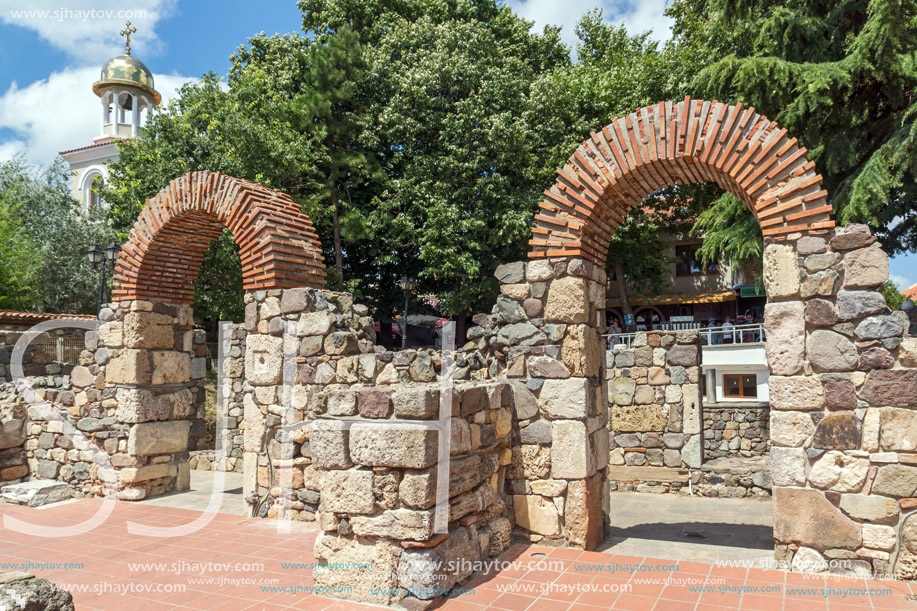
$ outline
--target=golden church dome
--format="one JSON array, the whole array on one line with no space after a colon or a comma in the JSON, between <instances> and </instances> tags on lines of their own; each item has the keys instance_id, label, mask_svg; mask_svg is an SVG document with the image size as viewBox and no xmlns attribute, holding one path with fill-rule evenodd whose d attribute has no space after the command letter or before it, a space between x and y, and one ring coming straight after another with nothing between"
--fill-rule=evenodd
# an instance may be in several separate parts
<instances>
[{"instance_id":1,"label":"golden church dome","mask_svg":"<svg viewBox=\"0 0 917 611\"><path fill-rule=\"evenodd\" d=\"M154 80L151 72L143 63L129 55L120 55L107 61L102 68L100 80L94 83L92 89L95 94L101 96L102 89L111 86L129 86L139 89L153 98L154 104L158 105L161 101L161 96L154 88Z\"/></svg>"}]
</instances>

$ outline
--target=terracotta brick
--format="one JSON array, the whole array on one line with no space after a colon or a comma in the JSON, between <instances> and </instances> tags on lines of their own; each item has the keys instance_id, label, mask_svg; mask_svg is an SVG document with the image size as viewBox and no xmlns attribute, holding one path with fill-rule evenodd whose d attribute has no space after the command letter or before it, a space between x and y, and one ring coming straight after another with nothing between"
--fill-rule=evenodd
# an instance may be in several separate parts
<instances>
[{"instance_id":1,"label":"terracotta brick","mask_svg":"<svg viewBox=\"0 0 917 611\"><path fill-rule=\"evenodd\" d=\"M229 229L239 247L245 290L303 287L322 288L326 281L320 241L310 220L288 196L257 183L211 172L192 172L174 180L158 194L148 200L129 236L115 270L114 301L138 299L192 304L194 280L210 242L218 237L224 228Z\"/></svg>"},{"instance_id":2,"label":"terracotta brick","mask_svg":"<svg viewBox=\"0 0 917 611\"><path fill-rule=\"evenodd\" d=\"M681 102L660 102L615 120L583 142L557 174L557 183L545 193L530 241L530 258L582 256L604 267L608 243L629 209L645 196L666 185L713 181L740 197L759 220L763 234L779 241L792 232L815 234L834 227L822 179L806 156L807 152L776 123L763 116L753 108L694 99L687 97Z\"/></svg>"}]
</instances>

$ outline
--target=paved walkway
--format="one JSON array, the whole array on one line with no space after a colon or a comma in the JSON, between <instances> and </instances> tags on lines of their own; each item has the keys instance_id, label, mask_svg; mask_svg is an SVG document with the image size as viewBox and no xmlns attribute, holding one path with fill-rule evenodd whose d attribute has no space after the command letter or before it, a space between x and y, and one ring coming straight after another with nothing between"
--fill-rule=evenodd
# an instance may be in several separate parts
<instances>
[{"instance_id":1,"label":"paved walkway","mask_svg":"<svg viewBox=\"0 0 917 611\"><path fill-rule=\"evenodd\" d=\"M194 532L175 537L154 537L128 534L128 521L160 527L178 527L202 516L198 511L147 504L115 503L112 514L92 531L74 536L53 538L22 534L11 530L6 518L16 518L47 527L75 526L103 506L102 500L92 498L38 509L0 505L4 520L0 540L0 563L74 563L78 566L29 570L73 591L77 610L253 610L304 609L311 611L371 609L375 607L325 599L307 591L277 592L277 585L306 590L312 583L310 567L288 568L283 563L313 563L312 549L318 529L312 524L294 524L292 533L277 533L276 522L220 513ZM505 565L473 580L467 587L473 592L447 601L443 609L474 611L486 609L549 611L616 609L630 611L721 611L743 609L758 611L847 611L875 609L903 610L917 607L904 597L917 592L917 587L901 582L882 582L793 574L770 570L721 567L706 563L666 561L644 557L516 545L500 559ZM821 588L849 589L843 599L839 593L826 598ZM850 588L884 590L870 594L850 595ZM232 567L228 570L211 566L201 569L200 563L219 563ZM712 590L703 592L690 589L706 583Z\"/></svg>"},{"instance_id":2,"label":"paved walkway","mask_svg":"<svg viewBox=\"0 0 917 611\"><path fill-rule=\"evenodd\" d=\"M771 499L694 497L669 494L624 493L611 493L611 533L602 551L615 554L650 556L654 558L708 562L729 561L754 562L763 567L773 560L773 518Z\"/></svg>"}]
</instances>

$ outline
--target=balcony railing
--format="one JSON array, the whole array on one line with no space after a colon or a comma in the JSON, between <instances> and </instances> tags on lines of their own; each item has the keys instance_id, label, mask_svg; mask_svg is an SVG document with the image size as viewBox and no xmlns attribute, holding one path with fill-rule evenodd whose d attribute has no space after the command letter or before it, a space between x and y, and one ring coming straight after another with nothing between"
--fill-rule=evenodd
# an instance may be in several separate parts
<instances>
[{"instance_id":1,"label":"balcony railing","mask_svg":"<svg viewBox=\"0 0 917 611\"><path fill-rule=\"evenodd\" d=\"M713 327L700 327L700 323L668 323L679 326L672 329L660 328L655 330L684 330L697 329L700 333L702 345L709 346L764 343L765 339L765 332L763 323L758 323ZM630 350L637 333L618 333L616 334L606 334L602 336L609 348L623 346ZM681 327L680 325L694 325L690 327Z\"/></svg>"}]
</instances>

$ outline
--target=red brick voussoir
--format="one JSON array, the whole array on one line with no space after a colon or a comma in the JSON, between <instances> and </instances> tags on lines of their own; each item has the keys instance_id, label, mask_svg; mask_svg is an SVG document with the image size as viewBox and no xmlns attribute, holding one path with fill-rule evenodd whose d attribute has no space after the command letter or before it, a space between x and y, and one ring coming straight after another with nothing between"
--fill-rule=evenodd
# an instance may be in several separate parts
<instances>
[{"instance_id":1,"label":"red brick voussoir","mask_svg":"<svg viewBox=\"0 0 917 611\"><path fill-rule=\"evenodd\" d=\"M114 300L151 300L185 304L192 303L194 291L192 282L196 277L209 243L220 235L224 227L230 230L240 250L245 290L303 287L322 288L325 284L325 274L320 241L310 220L289 196L260 184L214 172L190 172L174 180L158 194L147 201L125 244L114 273Z\"/></svg>"},{"instance_id":2,"label":"red brick voussoir","mask_svg":"<svg viewBox=\"0 0 917 611\"><path fill-rule=\"evenodd\" d=\"M835 226L825 190L821 188L822 179L806 156L806 151L777 124L750 107L692 99L688 96L681 102L664 102L641 108L627 116L615 120L580 145L563 168L559 169L557 181L545 194L532 233L530 258L580 256L604 267L609 241L632 207L648 195L666 186L713 181L740 198L754 213L765 237L781 240L791 233L819 234Z\"/></svg>"}]
</instances>

